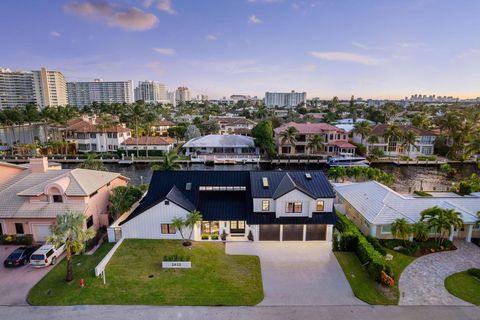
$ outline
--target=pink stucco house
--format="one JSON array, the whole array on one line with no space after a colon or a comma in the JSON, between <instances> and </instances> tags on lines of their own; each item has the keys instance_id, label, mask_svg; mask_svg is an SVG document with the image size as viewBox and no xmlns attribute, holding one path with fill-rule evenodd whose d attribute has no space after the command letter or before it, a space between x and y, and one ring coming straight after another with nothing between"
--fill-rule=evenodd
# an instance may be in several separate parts
<instances>
[{"instance_id":1,"label":"pink stucco house","mask_svg":"<svg viewBox=\"0 0 480 320\"><path fill-rule=\"evenodd\" d=\"M56 216L70 210L82 212L86 218L86 228L97 228L108 225L108 199L110 192L116 187L128 184L128 179L118 173L81 169L62 169L60 165L49 165L47 158L33 158L28 165L14 165L0 162L0 235L5 234L13 235L32 234L35 242L43 242L50 233L50 225L55 223Z\"/></svg>"}]
</instances>

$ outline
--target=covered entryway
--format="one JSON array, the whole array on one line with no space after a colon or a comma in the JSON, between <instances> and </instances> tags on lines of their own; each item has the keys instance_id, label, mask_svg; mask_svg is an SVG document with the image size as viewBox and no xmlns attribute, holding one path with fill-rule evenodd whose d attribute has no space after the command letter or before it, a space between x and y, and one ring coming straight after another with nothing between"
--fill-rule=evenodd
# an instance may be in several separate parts
<instances>
[{"instance_id":1,"label":"covered entryway","mask_svg":"<svg viewBox=\"0 0 480 320\"><path fill-rule=\"evenodd\" d=\"M316 225L306 225L306 239L307 241L326 240L326 232L327 226L325 225L320 224Z\"/></svg>"},{"instance_id":2,"label":"covered entryway","mask_svg":"<svg viewBox=\"0 0 480 320\"><path fill-rule=\"evenodd\" d=\"M50 225L48 224L34 224L33 226L32 224L34 236L34 240L37 242L45 242L47 238L47 237L51 235Z\"/></svg>"},{"instance_id":3,"label":"covered entryway","mask_svg":"<svg viewBox=\"0 0 480 320\"><path fill-rule=\"evenodd\" d=\"M272 224L273 225L260 225L259 232L259 240L262 241L279 241L280 239L280 225L276 225Z\"/></svg>"},{"instance_id":4,"label":"covered entryway","mask_svg":"<svg viewBox=\"0 0 480 320\"><path fill-rule=\"evenodd\" d=\"M283 235L282 240L285 241L302 241L303 239L303 225L283 225Z\"/></svg>"}]
</instances>

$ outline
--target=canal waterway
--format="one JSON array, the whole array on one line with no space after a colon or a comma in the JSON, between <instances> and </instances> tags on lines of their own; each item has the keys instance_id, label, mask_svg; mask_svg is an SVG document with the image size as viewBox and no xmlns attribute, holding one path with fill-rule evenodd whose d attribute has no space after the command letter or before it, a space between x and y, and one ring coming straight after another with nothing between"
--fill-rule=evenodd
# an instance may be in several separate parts
<instances>
[{"instance_id":1,"label":"canal waterway","mask_svg":"<svg viewBox=\"0 0 480 320\"><path fill-rule=\"evenodd\" d=\"M435 191L448 191L452 186L452 184L468 177L473 173L480 174L480 171L475 164L451 164L457 171L455 175L449 176L439 170L439 166L431 165L403 165L399 166L394 164L373 164L372 167L377 167L393 175L395 179L391 187L395 190L402 193L408 193L416 190ZM206 166L203 164L193 164L181 170L317 170L328 171L328 166L320 164L300 165L282 165L272 166L248 164L244 165L218 165ZM109 164L105 164L108 170L114 172L118 172L129 178L132 184L149 183L152 175L149 164L135 164L131 165ZM63 164L63 168L75 168L80 164Z\"/></svg>"}]
</instances>

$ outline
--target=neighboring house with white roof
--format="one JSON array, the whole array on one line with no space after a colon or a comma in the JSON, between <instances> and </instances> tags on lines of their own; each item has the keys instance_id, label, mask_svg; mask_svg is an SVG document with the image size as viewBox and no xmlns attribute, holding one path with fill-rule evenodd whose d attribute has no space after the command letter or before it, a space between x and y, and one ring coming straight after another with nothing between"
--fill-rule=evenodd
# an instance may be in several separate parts
<instances>
[{"instance_id":1,"label":"neighboring house with white roof","mask_svg":"<svg viewBox=\"0 0 480 320\"><path fill-rule=\"evenodd\" d=\"M459 230L454 229L451 233L450 239L457 238L464 239L469 243L472 238L480 238L480 228L474 226L477 220L476 212L480 211L480 195L474 194L467 196L461 196L448 193L444 196L438 193L431 197L419 197L406 195L402 195L383 185L375 181L356 183L333 184L337 194L336 201L340 204L336 207L354 222L364 234L368 234L374 237L385 239L392 238L391 229L391 225L396 219L403 218L413 224L420 220L420 213L424 210L436 206L446 209L453 209L461 214L461 218L465 225Z\"/></svg>"},{"instance_id":2,"label":"neighboring house with white roof","mask_svg":"<svg viewBox=\"0 0 480 320\"><path fill-rule=\"evenodd\" d=\"M81 169L63 169L59 166L49 166L47 158L32 158L29 165L17 167L24 168L0 184L0 235L19 235L32 234L35 242L43 242L50 233L50 225L55 223L57 215L63 214L68 210L82 212L86 218L86 228L92 227L97 228L108 225L108 197L113 188L126 185L129 180L118 173ZM0 171L10 166L0 162Z\"/></svg>"},{"instance_id":3,"label":"neighboring house with white roof","mask_svg":"<svg viewBox=\"0 0 480 320\"><path fill-rule=\"evenodd\" d=\"M220 159L240 161L257 160L259 159L259 150L255 145L254 138L240 135L219 135L213 134L194 138L185 143L181 148L185 150L185 154L204 161L215 160Z\"/></svg>"},{"instance_id":4,"label":"neighboring house with white roof","mask_svg":"<svg viewBox=\"0 0 480 320\"><path fill-rule=\"evenodd\" d=\"M353 118L348 118L344 119L341 119L336 121L334 125L335 125L335 127L339 128L349 133L354 129L356 123L358 123L366 121L371 124L375 124L375 122L371 121L366 119L360 118L354 120Z\"/></svg>"}]
</instances>

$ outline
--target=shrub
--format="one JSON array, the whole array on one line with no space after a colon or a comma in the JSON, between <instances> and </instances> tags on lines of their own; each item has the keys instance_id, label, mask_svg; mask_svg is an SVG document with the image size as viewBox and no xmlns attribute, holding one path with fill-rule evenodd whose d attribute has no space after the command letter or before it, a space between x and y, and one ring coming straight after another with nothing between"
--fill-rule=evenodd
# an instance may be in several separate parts
<instances>
[{"instance_id":1,"label":"shrub","mask_svg":"<svg viewBox=\"0 0 480 320\"><path fill-rule=\"evenodd\" d=\"M0 236L0 244L3 244L7 245L11 244L22 245L31 245L33 242L33 235L31 234L27 234L23 235L4 235Z\"/></svg>"},{"instance_id":2,"label":"shrub","mask_svg":"<svg viewBox=\"0 0 480 320\"><path fill-rule=\"evenodd\" d=\"M210 236L208 235L210 234L205 234L205 233L201 235L201 239L204 240L208 240Z\"/></svg>"},{"instance_id":3,"label":"shrub","mask_svg":"<svg viewBox=\"0 0 480 320\"><path fill-rule=\"evenodd\" d=\"M365 237L370 244L383 256L385 256L387 253L383 246L380 243L378 239L369 235L366 235Z\"/></svg>"},{"instance_id":4,"label":"shrub","mask_svg":"<svg viewBox=\"0 0 480 320\"><path fill-rule=\"evenodd\" d=\"M211 240L218 240L219 238L219 234L217 233L211 235Z\"/></svg>"},{"instance_id":5,"label":"shrub","mask_svg":"<svg viewBox=\"0 0 480 320\"><path fill-rule=\"evenodd\" d=\"M85 251L87 251L87 252L91 250L97 245L98 245L101 239L106 237L107 233L107 230L105 226L101 226L97 231L95 237L87 241L85 247Z\"/></svg>"},{"instance_id":6,"label":"shrub","mask_svg":"<svg viewBox=\"0 0 480 320\"><path fill-rule=\"evenodd\" d=\"M417 160L422 161L434 161L438 158L434 155L430 155L432 156L419 156L418 155Z\"/></svg>"},{"instance_id":7,"label":"shrub","mask_svg":"<svg viewBox=\"0 0 480 320\"><path fill-rule=\"evenodd\" d=\"M478 268L471 268L467 270L467 273L480 280L480 269Z\"/></svg>"},{"instance_id":8,"label":"shrub","mask_svg":"<svg viewBox=\"0 0 480 320\"><path fill-rule=\"evenodd\" d=\"M166 255L163 257L163 261L190 261L190 256L185 256L174 254L170 255Z\"/></svg>"}]
</instances>

